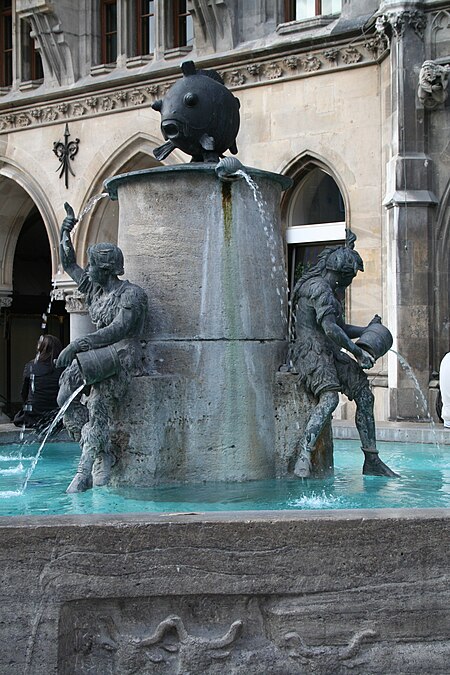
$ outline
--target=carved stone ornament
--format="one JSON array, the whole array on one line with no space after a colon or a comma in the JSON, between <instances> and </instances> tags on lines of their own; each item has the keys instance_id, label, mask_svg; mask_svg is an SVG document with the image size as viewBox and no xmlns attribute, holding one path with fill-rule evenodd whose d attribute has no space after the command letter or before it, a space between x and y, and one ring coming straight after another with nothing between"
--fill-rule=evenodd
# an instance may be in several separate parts
<instances>
[{"instance_id":1,"label":"carved stone ornament","mask_svg":"<svg viewBox=\"0 0 450 675\"><path fill-rule=\"evenodd\" d=\"M320 69L322 65L322 63L318 57L314 55L308 55L303 61L303 65L306 72L312 72L316 71Z\"/></svg>"},{"instance_id":2,"label":"carved stone ornament","mask_svg":"<svg viewBox=\"0 0 450 675\"><path fill-rule=\"evenodd\" d=\"M347 64L357 63L363 58L359 50L353 47L350 47L342 50L341 55L342 60Z\"/></svg>"},{"instance_id":3,"label":"carved stone ornament","mask_svg":"<svg viewBox=\"0 0 450 675\"><path fill-rule=\"evenodd\" d=\"M51 301L64 301L66 296L65 295L63 288L55 286L52 290L50 294Z\"/></svg>"},{"instance_id":4,"label":"carved stone ornament","mask_svg":"<svg viewBox=\"0 0 450 675\"><path fill-rule=\"evenodd\" d=\"M366 63L378 59L388 45L393 32L392 21L396 30L400 30L401 26L408 24L418 30L424 21L422 15L417 12L406 12L397 15L392 12L378 17L377 24L380 32L376 36L362 42L338 48L330 48L309 53L284 55L274 59L270 63L254 60L246 64L234 65L221 69L219 73L229 88L248 86L266 81L304 77L319 70L346 68L353 67L362 62ZM64 100L53 103L46 102L31 109L16 110L13 114L6 112L0 116L0 133L31 126L48 125L62 119L66 121L87 116L101 115L107 113L120 113L123 109L148 106L151 100L164 97L178 78L178 73L174 73L166 80L144 85L121 86L117 91L101 95L81 95L75 100Z\"/></svg>"},{"instance_id":5,"label":"carved stone ornament","mask_svg":"<svg viewBox=\"0 0 450 675\"><path fill-rule=\"evenodd\" d=\"M338 59L339 53L340 53L338 49L334 48L328 50L324 52L324 57L331 63L336 63Z\"/></svg>"},{"instance_id":6,"label":"carved stone ornament","mask_svg":"<svg viewBox=\"0 0 450 675\"><path fill-rule=\"evenodd\" d=\"M12 297L10 296L0 296L0 309L10 307L12 303Z\"/></svg>"},{"instance_id":7,"label":"carved stone ornament","mask_svg":"<svg viewBox=\"0 0 450 675\"><path fill-rule=\"evenodd\" d=\"M261 64L257 63L255 64L251 64L247 66L247 69L250 74L250 75L255 76L259 75L261 71Z\"/></svg>"},{"instance_id":8,"label":"carved stone ornament","mask_svg":"<svg viewBox=\"0 0 450 675\"><path fill-rule=\"evenodd\" d=\"M450 72L450 65L440 65L430 60L423 62L419 75L418 97L423 106L428 109L432 110L444 104L448 96L448 80Z\"/></svg>"},{"instance_id":9,"label":"carved stone ornament","mask_svg":"<svg viewBox=\"0 0 450 675\"><path fill-rule=\"evenodd\" d=\"M300 64L298 56L294 55L292 55L283 59L283 62L286 67L290 70L296 70L299 66Z\"/></svg>"},{"instance_id":10,"label":"carved stone ornament","mask_svg":"<svg viewBox=\"0 0 450 675\"><path fill-rule=\"evenodd\" d=\"M227 79L228 83L232 86L237 86L241 85L245 83L246 79L245 75L239 70L234 70L230 72L229 71Z\"/></svg>"},{"instance_id":11,"label":"carved stone ornament","mask_svg":"<svg viewBox=\"0 0 450 675\"><path fill-rule=\"evenodd\" d=\"M87 308L85 300L85 295L81 293L77 290L74 290L71 294L66 296L66 310L70 313L87 313Z\"/></svg>"},{"instance_id":12,"label":"carved stone ornament","mask_svg":"<svg viewBox=\"0 0 450 675\"><path fill-rule=\"evenodd\" d=\"M280 78L283 74L283 71L281 67L278 63L274 62L273 63L267 64L265 68L265 72L266 76L269 80L276 79Z\"/></svg>"},{"instance_id":13,"label":"carved stone ornament","mask_svg":"<svg viewBox=\"0 0 450 675\"><path fill-rule=\"evenodd\" d=\"M384 13L377 18L375 26L378 33L390 43L393 36L399 38L403 36L407 27L411 27L418 36L423 39L425 29L427 20L425 14L418 10L407 10L395 12L395 11Z\"/></svg>"}]
</instances>

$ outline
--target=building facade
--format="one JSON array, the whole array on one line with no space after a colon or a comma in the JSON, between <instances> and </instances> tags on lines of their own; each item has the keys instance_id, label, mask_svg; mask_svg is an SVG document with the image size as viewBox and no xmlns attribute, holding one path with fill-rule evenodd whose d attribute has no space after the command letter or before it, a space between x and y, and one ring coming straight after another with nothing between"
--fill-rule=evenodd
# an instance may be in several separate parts
<instances>
[{"instance_id":1,"label":"building facade","mask_svg":"<svg viewBox=\"0 0 450 675\"><path fill-rule=\"evenodd\" d=\"M103 181L111 175L159 165L152 152L162 142L159 114L150 107L180 76L180 63L191 58L199 67L216 69L241 102L241 128L237 139L239 158L245 165L287 174L295 181L281 203L290 284L312 262L326 243L342 241L348 226L358 235L357 247L365 262L365 272L356 278L346 299L347 321L365 325L377 312L394 335L394 348L410 364L426 398L433 401L440 358L450 349L449 247L450 227L450 107L447 91L450 67L450 2L431 0L403 2L392 0L64 0L0 0L0 399L11 412L18 404L23 364L32 357L42 326L64 340L90 329L82 300L58 265L58 235L66 200L82 218L73 237L81 264L89 243L117 240L118 203L101 197ZM371 371L378 419L415 419L425 416L412 378L392 352ZM164 163L179 163L191 159L176 151ZM344 404L339 414L350 415L350 404Z\"/></svg>"}]
</instances>

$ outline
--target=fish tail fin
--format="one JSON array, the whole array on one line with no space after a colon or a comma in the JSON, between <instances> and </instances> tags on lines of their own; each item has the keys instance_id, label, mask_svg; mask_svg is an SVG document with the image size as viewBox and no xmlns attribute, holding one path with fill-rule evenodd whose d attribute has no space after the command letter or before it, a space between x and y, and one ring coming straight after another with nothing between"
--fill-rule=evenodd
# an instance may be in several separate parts
<instances>
[{"instance_id":1,"label":"fish tail fin","mask_svg":"<svg viewBox=\"0 0 450 675\"><path fill-rule=\"evenodd\" d=\"M176 147L172 141L168 140L167 142L160 146L159 146L153 150L153 154L158 161L164 160Z\"/></svg>"}]
</instances>

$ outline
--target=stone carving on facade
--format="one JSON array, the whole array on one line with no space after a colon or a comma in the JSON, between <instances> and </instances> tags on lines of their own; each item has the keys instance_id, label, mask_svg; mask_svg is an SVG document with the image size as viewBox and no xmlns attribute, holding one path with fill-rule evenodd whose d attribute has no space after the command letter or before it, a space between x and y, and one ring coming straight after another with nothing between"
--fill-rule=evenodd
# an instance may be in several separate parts
<instances>
[{"instance_id":1,"label":"stone carving on facade","mask_svg":"<svg viewBox=\"0 0 450 675\"><path fill-rule=\"evenodd\" d=\"M115 102L113 98L109 96L106 96L102 98L101 103L102 110L106 111L110 111L115 108Z\"/></svg>"},{"instance_id":2,"label":"stone carving on facade","mask_svg":"<svg viewBox=\"0 0 450 675\"><path fill-rule=\"evenodd\" d=\"M59 116L56 108L50 106L46 108L44 113L44 117L46 121L53 121L57 120Z\"/></svg>"},{"instance_id":3,"label":"stone carving on facade","mask_svg":"<svg viewBox=\"0 0 450 675\"><path fill-rule=\"evenodd\" d=\"M0 309L7 308L9 308L12 304L12 297L10 296L0 296Z\"/></svg>"},{"instance_id":4,"label":"stone carving on facade","mask_svg":"<svg viewBox=\"0 0 450 675\"><path fill-rule=\"evenodd\" d=\"M140 105L144 103L146 99L144 92L142 90L136 89L130 93L130 99L134 106L135 105Z\"/></svg>"},{"instance_id":5,"label":"stone carving on facade","mask_svg":"<svg viewBox=\"0 0 450 675\"><path fill-rule=\"evenodd\" d=\"M377 18L375 26L378 33L390 43L392 37L401 38L404 34L407 27L411 27L419 37L423 39L425 29L427 21L424 13L418 10L406 10L404 11L397 11L387 12L381 15Z\"/></svg>"},{"instance_id":6,"label":"stone carving on facade","mask_svg":"<svg viewBox=\"0 0 450 675\"><path fill-rule=\"evenodd\" d=\"M283 71L279 63L275 62L271 63L270 63L265 66L265 74L268 80L278 79L279 78L283 75Z\"/></svg>"},{"instance_id":7,"label":"stone carving on facade","mask_svg":"<svg viewBox=\"0 0 450 675\"><path fill-rule=\"evenodd\" d=\"M86 99L86 105L92 110L96 110L98 105L98 98L94 96Z\"/></svg>"},{"instance_id":8,"label":"stone carving on facade","mask_svg":"<svg viewBox=\"0 0 450 675\"><path fill-rule=\"evenodd\" d=\"M126 105L127 100L128 96L128 92L125 90L119 90L115 95L116 100L124 106Z\"/></svg>"},{"instance_id":9,"label":"stone carving on facade","mask_svg":"<svg viewBox=\"0 0 450 675\"><path fill-rule=\"evenodd\" d=\"M329 68L352 67L360 63L379 58L389 43L381 34L363 43L339 49L335 48L309 53L305 55L297 54L285 55L268 63L263 61L253 61L247 65L238 67L234 66L221 70L220 74L230 88L245 86L272 80L307 76L311 73ZM34 126L42 124L50 124L62 118L66 120L79 118L80 116L119 112L129 107L147 106L150 98L163 97L178 78L176 73L166 81L137 86L123 87L117 91L99 96L80 96L77 100L56 102L36 106L31 110L26 110L0 115L0 132L6 132L19 126L18 115L25 114L27 118L21 118L23 126Z\"/></svg>"},{"instance_id":10,"label":"stone carving on facade","mask_svg":"<svg viewBox=\"0 0 450 675\"><path fill-rule=\"evenodd\" d=\"M261 71L261 64L257 63L253 64L249 64L247 67L247 71L250 73L249 74L255 77L259 75Z\"/></svg>"},{"instance_id":11,"label":"stone carving on facade","mask_svg":"<svg viewBox=\"0 0 450 675\"><path fill-rule=\"evenodd\" d=\"M57 109L61 114L66 115L69 111L69 105L67 102L63 102L57 105Z\"/></svg>"},{"instance_id":12,"label":"stone carving on facade","mask_svg":"<svg viewBox=\"0 0 450 675\"><path fill-rule=\"evenodd\" d=\"M362 55L360 51L352 46L341 51L341 57L344 63L348 64L352 64L357 63L362 60Z\"/></svg>"},{"instance_id":13,"label":"stone carving on facade","mask_svg":"<svg viewBox=\"0 0 450 675\"><path fill-rule=\"evenodd\" d=\"M236 45L238 40L236 31L234 28L236 17L236 3L225 0L189 0L188 7L193 18L197 50L208 52L233 49Z\"/></svg>"},{"instance_id":14,"label":"stone carving on facade","mask_svg":"<svg viewBox=\"0 0 450 675\"><path fill-rule=\"evenodd\" d=\"M238 86L243 85L246 81L246 77L244 73L240 70L233 70L227 73L227 81L230 86Z\"/></svg>"},{"instance_id":15,"label":"stone carving on facade","mask_svg":"<svg viewBox=\"0 0 450 675\"><path fill-rule=\"evenodd\" d=\"M79 102L78 102L73 105L72 110L72 114L77 117L83 116L86 112L86 110L84 106Z\"/></svg>"},{"instance_id":16,"label":"stone carving on facade","mask_svg":"<svg viewBox=\"0 0 450 675\"><path fill-rule=\"evenodd\" d=\"M52 291L51 296L52 300L65 300L65 306L68 313L87 313L88 309L87 308L85 295L76 289L71 292L70 294L66 295L62 289L57 288Z\"/></svg>"},{"instance_id":17,"label":"stone carving on facade","mask_svg":"<svg viewBox=\"0 0 450 675\"><path fill-rule=\"evenodd\" d=\"M43 112L42 108L34 108L30 111L30 115L37 121L38 121L42 118L43 114Z\"/></svg>"},{"instance_id":18,"label":"stone carving on facade","mask_svg":"<svg viewBox=\"0 0 450 675\"><path fill-rule=\"evenodd\" d=\"M419 75L418 97L423 106L431 111L444 104L448 96L448 80L450 72L450 65L442 65L430 60L423 62Z\"/></svg>"},{"instance_id":19,"label":"stone carving on facade","mask_svg":"<svg viewBox=\"0 0 450 675\"><path fill-rule=\"evenodd\" d=\"M324 52L324 56L326 60L333 64L337 64L339 54L339 50L334 48L332 49L327 50Z\"/></svg>"},{"instance_id":20,"label":"stone carving on facade","mask_svg":"<svg viewBox=\"0 0 450 675\"><path fill-rule=\"evenodd\" d=\"M303 61L303 65L306 72L313 72L318 70L322 67L322 63L320 59L315 55L308 55Z\"/></svg>"},{"instance_id":21,"label":"stone carving on facade","mask_svg":"<svg viewBox=\"0 0 450 675\"><path fill-rule=\"evenodd\" d=\"M290 70L295 71L301 64L297 55L292 55L291 56L285 57L283 60L284 65Z\"/></svg>"},{"instance_id":22,"label":"stone carving on facade","mask_svg":"<svg viewBox=\"0 0 450 675\"><path fill-rule=\"evenodd\" d=\"M23 113L21 113L17 115L16 121L17 125L21 127L25 127L30 125L31 121L27 114Z\"/></svg>"},{"instance_id":23,"label":"stone carving on facade","mask_svg":"<svg viewBox=\"0 0 450 675\"><path fill-rule=\"evenodd\" d=\"M75 79L71 52L61 25L60 19L55 12L56 5L45 0L19 0L16 4L16 10L19 17L28 21L31 26L31 36L35 41L36 47L48 72L52 75L59 85L72 83Z\"/></svg>"},{"instance_id":24,"label":"stone carving on facade","mask_svg":"<svg viewBox=\"0 0 450 675\"><path fill-rule=\"evenodd\" d=\"M372 56L372 58L376 59L387 49L388 45L388 41L380 34L368 40L363 45Z\"/></svg>"}]
</instances>

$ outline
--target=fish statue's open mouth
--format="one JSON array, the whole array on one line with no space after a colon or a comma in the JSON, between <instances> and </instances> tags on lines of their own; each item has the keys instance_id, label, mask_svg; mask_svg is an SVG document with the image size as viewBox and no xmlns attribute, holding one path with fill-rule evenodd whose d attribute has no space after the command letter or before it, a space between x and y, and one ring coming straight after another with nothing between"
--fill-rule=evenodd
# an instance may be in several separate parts
<instances>
[{"instance_id":1,"label":"fish statue's open mouth","mask_svg":"<svg viewBox=\"0 0 450 675\"><path fill-rule=\"evenodd\" d=\"M167 139L173 140L182 136L182 126L175 120L166 120L161 125L164 136Z\"/></svg>"}]
</instances>

